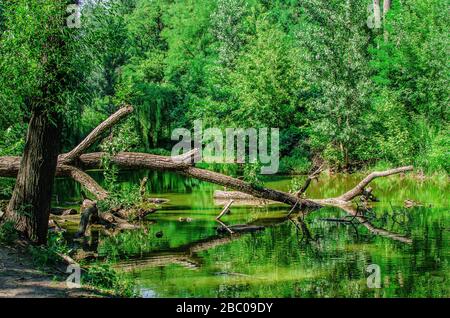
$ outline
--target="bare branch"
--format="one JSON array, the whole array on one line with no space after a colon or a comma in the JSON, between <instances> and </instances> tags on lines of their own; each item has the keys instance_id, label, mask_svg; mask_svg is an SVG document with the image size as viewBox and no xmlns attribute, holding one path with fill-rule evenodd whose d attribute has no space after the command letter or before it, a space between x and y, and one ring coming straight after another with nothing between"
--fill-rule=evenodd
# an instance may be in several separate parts
<instances>
[{"instance_id":1,"label":"bare branch","mask_svg":"<svg viewBox=\"0 0 450 318\"><path fill-rule=\"evenodd\" d=\"M104 121L99 125L80 143L72 150L68 153L61 156L59 160L66 164L69 163L77 158L91 146L94 142L100 138L103 133L112 127L116 124L123 118L129 114L133 111L133 107L128 105L119 109L119 110Z\"/></svg>"},{"instance_id":2,"label":"bare branch","mask_svg":"<svg viewBox=\"0 0 450 318\"><path fill-rule=\"evenodd\" d=\"M373 172L365 178L355 187L349 191L335 199L346 202L350 201L357 196L362 194L365 188L370 182L379 177L384 177L414 170L414 166L407 166L380 172Z\"/></svg>"},{"instance_id":3,"label":"bare branch","mask_svg":"<svg viewBox=\"0 0 450 318\"><path fill-rule=\"evenodd\" d=\"M57 170L61 173L71 177L72 178L83 186L99 200L105 200L108 196L108 192L101 187L94 179L87 174L81 170L75 167L66 165L60 165Z\"/></svg>"},{"instance_id":4,"label":"bare branch","mask_svg":"<svg viewBox=\"0 0 450 318\"><path fill-rule=\"evenodd\" d=\"M234 201L235 200L230 200L227 205L226 205L222 211L215 219L219 221L225 214L229 212L230 208Z\"/></svg>"},{"instance_id":5,"label":"bare branch","mask_svg":"<svg viewBox=\"0 0 450 318\"><path fill-rule=\"evenodd\" d=\"M303 195L309 187L312 181L313 180L317 178L323 170L323 165L321 165L317 170L313 171L308 174L308 177L305 182L301 189L295 193L295 196L299 197Z\"/></svg>"}]
</instances>

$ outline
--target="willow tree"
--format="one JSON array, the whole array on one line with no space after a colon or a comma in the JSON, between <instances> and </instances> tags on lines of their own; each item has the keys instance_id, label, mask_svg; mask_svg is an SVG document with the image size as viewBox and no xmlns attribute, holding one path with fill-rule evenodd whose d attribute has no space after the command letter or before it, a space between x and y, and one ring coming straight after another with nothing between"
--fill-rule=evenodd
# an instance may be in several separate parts
<instances>
[{"instance_id":1,"label":"willow tree","mask_svg":"<svg viewBox=\"0 0 450 318\"><path fill-rule=\"evenodd\" d=\"M5 114L11 111L8 106L18 106L23 117L28 120L28 128L25 145L15 186L4 219L13 222L17 230L32 242L39 244L46 243L53 180L56 168L65 118L73 109L77 97L75 93L79 88L81 69L79 60L78 49L79 39L75 40L78 30L70 27L67 23L69 16L68 5L77 3L77 1L43 0L13 0L3 5L4 23L4 31L0 40L1 57L0 62L0 101L2 106L1 113Z\"/></svg>"}]
</instances>

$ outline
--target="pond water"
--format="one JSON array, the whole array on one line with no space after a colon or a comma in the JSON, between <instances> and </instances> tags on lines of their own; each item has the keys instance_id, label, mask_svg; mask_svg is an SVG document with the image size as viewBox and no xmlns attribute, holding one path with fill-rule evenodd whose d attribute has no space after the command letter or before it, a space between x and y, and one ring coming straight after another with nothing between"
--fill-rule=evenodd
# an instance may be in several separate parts
<instances>
[{"instance_id":1,"label":"pond water","mask_svg":"<svg viewBox=\"0 0 450 318\"><path fill-rule=\"evenodd\" d=\"M450 237L449 188L447 176L420 181L411 177L395 176L374 181L372 185L380 202L373 204L373 208L364 212L364 220L352 218L345 211L335 208L323 208L302 218L286 219L289 207L276 204L260 206L232 206L230 215L224 216L222 220L226 225L247 224L264 226L263 230L245 234L218 234L215 218L223 207L213 200L213 192L221 187L167 173L145 172L121 174L120 186L131 191L143 176L149 176L148 191L152 197L167 198L170 202L162 206L158 212L149 216L143 230L130 231L111 237L101 237L96 248L100 256L114 260L116 266L134 280L142 297L450 297L449 276ZM361 179L361 175L339 176L323 176L308 189L307 196L313 198L333 197L351 188ZM79 189L68 180L57 180L58 201L79 200ZM292 177L275 177L265 182L268 187L288 191ZM403 202L408 199L420 202L421 206L406 209Z\"/></svg>"}]
</instances>

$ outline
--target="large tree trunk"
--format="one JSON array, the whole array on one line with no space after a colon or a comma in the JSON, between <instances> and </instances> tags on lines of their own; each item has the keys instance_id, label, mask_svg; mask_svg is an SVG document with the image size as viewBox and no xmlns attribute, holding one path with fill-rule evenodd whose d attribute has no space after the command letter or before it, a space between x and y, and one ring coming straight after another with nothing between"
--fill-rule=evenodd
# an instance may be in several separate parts
<instances>
[{"instance_id":1,"label":"large tree trunk","mask_svg":"<svg viewBox=\"0 0 450 318\"><path fill-rule=\"evenodd\" d=\"M44 244L46 243L53 179L55 175L58 155L61 131L59 118L55 118L55 114L51 122L49 116L46 112L36 111L32 115L28 129L24 152L21 160L15 187L5 215L5 219L14 222L16 229L21 232L31 241L38 244Z\"/></svg>"},{"instance_id":2,"label":"large tree trunk","mask_svg":"<svg viewBox=\"0 0 450 318\"><path fill-rule=\"evenodd\" d=\"M65 92L71 91L74 84L70 54L73 54L67 41L74 40L68 38L67 15L67 4L78 3L73 0L65 0L63 1L49 1L49 14L41 17L44 28L37 32L43 32L43 36L37 40L37 52L42 70L42 75L39 79L39 88L26 97L31 115L26 140L24 152L21 160L15 187L5 215L6 220L13 221L16 228L26 236L33 243L46 244L53 180L55 175L60 147L60 141L63 124L63 112L57 109L66 102ZM80 175L72 172L76 176Z\"/></svg>"}]
</instances>

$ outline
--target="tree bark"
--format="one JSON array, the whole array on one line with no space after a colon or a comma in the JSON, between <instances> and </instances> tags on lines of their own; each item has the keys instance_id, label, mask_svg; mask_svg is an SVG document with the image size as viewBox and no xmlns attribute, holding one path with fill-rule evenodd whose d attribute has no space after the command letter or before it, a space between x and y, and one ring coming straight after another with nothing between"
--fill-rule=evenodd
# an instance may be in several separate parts
<instances>
[{"instance_id":1,"label":"tree bark","mask_svg":"<svg viewBox=\"0 0 450 318\"><path fill-rule=\"evenodd\" d=\"M391 0L384 0L383 5L383 16L385 16L391 8Z\"/></svg>"},{"instance_id":2,"label":"tree bark","mask_svg":"<svg viewBox=\"0 0 450 318\"><path fill-rule=\"evenodd\" d=\"M14 223L17 230L22 233L31 241L38 244L46 244L53 180L55 175L61 134L60 121L59 115L53 114L54 124L49 119L49 114L42 111L34 111L29 124L24 152L18 171L18 175L15 187L5 215L5 219Z\"/></svg>"},{"instance_id":3,"label":"tree bark","mask_svg":"<svg viewBox=\"0 0 450 318\"><path fill-rule=\"evenodd\" d=\"M213 183L242 192L246 193L254 197L275 201L292 205L297 204L299 209L304 208L318 209L320 205L310 200L298 198L292 194L280 191L262 187L256 187L244 181L218 173L203 169L196 168L185 162L189 162L197 153L193 151L175 158L154 155L143 153L133 153L123 152L111 157L111 162L122 168L136 169L141 168L164 171L172 171L185 176ZM0 157L0 176L14 176L18 167L19 157ZM82 155L78 158L77 163L83 168L101 168L101 159L105 153L91 153ZM57 169L57 175L64 176L68 176L67 165L59 163ZM82 183L88 190L94 186ZM76 181L82 181L81 177ZM102 199L98 195L97 198Z\"/></svg>"},{"instance_id":4,"label":"tree bark","mask_svg":"<svg viewBox=\"0 0 450 318\"><path fill-rule=\"evenodd\" d=\"M69 52L67 43L68 39L66 32L66 6L74 1L55 1L50 3L51 14L42 16L44 28L38 32L43 32L43 36L36 40L40 66L42 70L42 75L39 79L37 90L24 97L31 116L28 128L24 152L21 160L15 187L4 218L13 222L17 230L33 243L40 244L46 244L52 189L60 147L60 140L63 126L62 113L58 108L65 103L66 98L64 94L72 89L71 69Z\"/></svg>"},{"instance_id":5,"label":"tree bark","mask_svg":"<svg viewBox=\"0 0 450 318\"><path fill-rule=\"evenodd\" d=\"M105 200L108 196L108 192L101 187L95 180L86 173L76 167L64 165L59 165L58 168L59 173L62 173L72 178L83 186L99 200Z\"/></svg>"},{"instance_id":6,"label":"tree bark","mask_svg":"<svg viewBox=\"0 0 450 318\"><path fill-rule=\"evenodd\" d=\"M374 24L375 28L380 28L381 26L381 13L380 0L373 0L374 19Z\"/></svg>"},{"instance_id":7,"label":"tree bark","mask_svg":"<svg viewBox=\"0 0 450 318\"><path fill-rule=\"evenodd\" d=\"M194 167L189 164L180 162L182 160L173 158L142 153L120 153L110 159L112 162L122 168L136 169L141 168L164 171L172 171L185 176L217 184L257 198L284 203L289 205L294 206L298 209L315 209L319 208L323 205L343 205L347 204L355 197L362 194L366 186L375 178L388 176L413 170L412 166L398 168L380 172L373 172L352 189L339 197L323 199L302 199L293 194L262 187L255 187L248 183L241 180L218 173ZM0 157L0 176L14 176L18 169L19 157ZM103 153L82 154L77 161L80 166L84 168L100 168ZM57 171L57 175L68 176L67 169L64 165L58 164ZM98 185L90 185L85 183L81 177L77 181L81 182L88 190L94 188L102 188ZM190 153L179 157L188 162L190 157L196 156L194 151ZM93 191L94 195L103 191ZM99 200L103 198L96 195ZM92 178L90 182L95 182Z\"/></svg>"}]
</instances>

